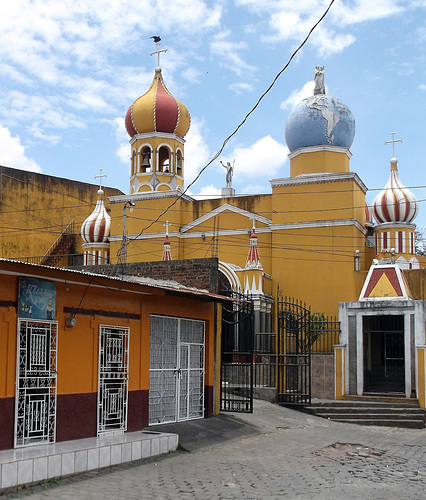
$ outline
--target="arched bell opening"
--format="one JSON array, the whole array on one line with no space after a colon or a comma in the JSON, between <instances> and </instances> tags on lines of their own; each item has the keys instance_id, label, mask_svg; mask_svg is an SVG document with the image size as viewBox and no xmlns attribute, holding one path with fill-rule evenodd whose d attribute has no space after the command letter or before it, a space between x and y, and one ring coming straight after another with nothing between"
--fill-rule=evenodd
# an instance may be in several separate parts
<instances>
[{"instance_id":1,"label":"arched bell opening","mask_svg":"<svg viewBox=\"0 0 426 500\"><path fill-rule=\"evenodd\" d=\"M146 173L151 171L151 150L149 146L146 146L142 148L140 152L141 162L140 172L142 173Z\"/></svg>"},{"instance_id":2,"label":"arched bell opening","mask_svg":"<svg viewBox=\"0 0 426 500\"><path fill-rule=\"evenodd\" d=\"M183 177L183 156L181 150L177 150L176 155L176 173L181 177Z\"/></svg>"},{"instance_id":3,"label":"arched bell opening","mask_svg":"<svg viewBox=\"0 0 426 500\"><path fill-rule=\"evenodd\" d=\"M137 157L136 152L133 148L131 158L131 174L132 176L136 174L137 172Z\"/></svg>"},{"instance_id":4,"label":"arched bell opening","mask_svg":"<svg viewBox=\"0 0 426 500\"><path fill-rule=\"evenodd\" d=\"M158 170L159 172L170 173L171 171L171 153L170 151L167 147L163 146L159 148L159 157Z\"/></svg>"}]
</instances>

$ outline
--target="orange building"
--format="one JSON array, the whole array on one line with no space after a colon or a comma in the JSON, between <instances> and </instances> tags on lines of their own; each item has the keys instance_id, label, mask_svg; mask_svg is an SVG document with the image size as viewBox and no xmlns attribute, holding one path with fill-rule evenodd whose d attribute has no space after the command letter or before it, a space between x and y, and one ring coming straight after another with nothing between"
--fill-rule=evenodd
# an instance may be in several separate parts
<instances>
[{"instance_id":1,"label":"orange building","mask_svg":"<svg viewBox=\"0 0 426 500\"><path fill-rule=\"evenodd\" d=\"M0 449L43 444L120 432L142 430L146 425L209 416L217 413L218 389L215 377L218 313L216 302L227 299L207 292L136 277L112 277L0 260L0 366Z\"/></svg>"}]
</instances>

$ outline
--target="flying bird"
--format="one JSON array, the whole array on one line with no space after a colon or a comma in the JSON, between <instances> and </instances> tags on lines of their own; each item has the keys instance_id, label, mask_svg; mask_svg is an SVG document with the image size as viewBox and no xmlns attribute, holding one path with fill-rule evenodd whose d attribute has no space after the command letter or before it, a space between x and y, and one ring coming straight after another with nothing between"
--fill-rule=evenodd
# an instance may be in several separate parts
<instances>
[{"instance_id":1,"label":"flying bird","mask_svg":"<svg viewBox=\"0 0 426 500\"><path fill-rule=\"evenodd\" d=\"M150 39L153 39L154 42L157 43L161 41L161 37L159 36L151 36Z\"/></svg>"}]
</instances>

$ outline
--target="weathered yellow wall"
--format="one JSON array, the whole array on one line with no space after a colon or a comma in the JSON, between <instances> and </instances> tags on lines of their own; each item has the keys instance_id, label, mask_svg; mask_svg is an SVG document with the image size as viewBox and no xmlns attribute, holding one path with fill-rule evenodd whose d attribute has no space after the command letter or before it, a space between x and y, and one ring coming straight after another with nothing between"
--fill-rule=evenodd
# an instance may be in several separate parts
<instances>
[{"instance_id":1,"label":"weathered yellow wall","mask_svg":"<svg viewBox=\"0 0 426 500\"><path fill-rule=\"evenodd\" d=\"M93 210L96 204L98 186L77 181L4 167L0 167L0 257L7 258L43 256L68 224L75 218L75 226L76 240L75 249L76 253L82 253L80 232L81 224ZM106 196L122 194L119 190L110 188L103 188Z\"/></svg>"}]
</instances>

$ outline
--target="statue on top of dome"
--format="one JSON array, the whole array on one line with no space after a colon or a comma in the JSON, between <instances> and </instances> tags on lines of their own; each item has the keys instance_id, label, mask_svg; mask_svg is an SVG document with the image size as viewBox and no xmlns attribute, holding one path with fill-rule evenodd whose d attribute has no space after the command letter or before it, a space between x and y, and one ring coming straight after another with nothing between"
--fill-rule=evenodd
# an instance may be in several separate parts
<instances>
[{"instance_id":1,"label":"statue on top of dome","mask_svg":"<svg viewBox=\"0 0 426 500\"><path fill-rule=\"evenodd\" d=\"M314 76L315 86L314 91L314 95L323 95L327 92L325 92L324 77L324 66L317 65L315 69Z\"/></svg>"}]
</instances>

